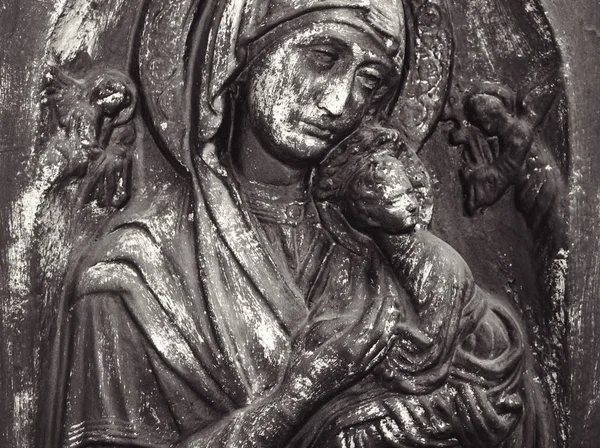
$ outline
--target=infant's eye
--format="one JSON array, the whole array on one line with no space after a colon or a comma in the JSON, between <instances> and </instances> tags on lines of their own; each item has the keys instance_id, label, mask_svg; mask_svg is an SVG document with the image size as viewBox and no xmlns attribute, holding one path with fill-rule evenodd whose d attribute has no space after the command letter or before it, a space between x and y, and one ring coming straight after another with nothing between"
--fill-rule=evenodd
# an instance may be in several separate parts
<instances>
[{"instance_id":1,"label":"infant's eye","mask_svg":"<svg viewBox=\"0 0 600 448\"><path fill-rule=\"evenodd\" d=\"M363 86L369 90L375 90L381 85L383 77L379 70L372 67L364 67L359 69L356 75L358 80L362 83Z\"/></svg>"},{"instance_id":2,"label":"infant's eye","mask_svg":"<svg viewBox=\"0 0 600 448\"><path fill-rule=\"evenodd\" d=\"M339 55L331 49L327 47L321 46L317 46L309 48L308 54L309 58L318 66L324 68L331 68L337 60Z\"/></svg>"}]
</instances>

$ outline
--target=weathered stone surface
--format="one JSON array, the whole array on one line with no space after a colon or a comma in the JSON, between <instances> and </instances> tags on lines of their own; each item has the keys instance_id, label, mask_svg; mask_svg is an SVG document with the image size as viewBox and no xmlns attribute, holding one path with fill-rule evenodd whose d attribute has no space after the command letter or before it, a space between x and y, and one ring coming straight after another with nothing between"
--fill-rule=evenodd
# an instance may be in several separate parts
<instances>
[{"instance_id":1,"label":"weathered stone surface","mask_svg":"<svg viewBox=\"0 0 600 448\"><path fill-rule=\"evenodd\" d=\"M0 441L3 446L56 446L67 435L73 445L113 437L159 446L177 441L184 446L274 446L318 446L369 440L365 446L388 444L459 440L464 446L495 446L508 437L509 446L593 446L598 436L597 276L598 174L596 143L599 117L596 81L599 16L592 2L580 0L567 7L549 2L502 2L495 0L408 2L406 58L399 78L366 72L366 81L403 86L397 99L392 88L371 104L394 104L389 115L361 121L377 131L348 144L373 148L350 159L327 159L343 170L321 168L322 190L314 210L303 195L275 188L257 189L257 183L288 184L305 164L296 161L282 178L277 160L251 155L261 151L245 132L257 124L242 117L276 99L277 88L308 75L278 66L268 72L279 44L291 65L293 52L284 39L298 32L304 45L323 30L292 20L247 48L247 56L264 47L257 64L232 86L226 74L235 74L244 55L217 22L199 18L196 1L12 1L0 8L0 32L4 45L0 58L0 190L0 341ZM340 332L357 341L389 339L390 323L374 331L378 306L389 321L404 320L386 356L352 350L348 343L332 342ZM394 300L367 294L368 300L327 301L327 290L361 292L364 280L389 289ZM155 295L169 319L153 321L137 302L114 300L121 294L145 298L143 288ZM87 421L78 411L116 419L120 399L134 420L112 422L88 433L77 429ZM335 119L336 126L303 134L336 144L360 123ZM300 390L313 398L304 403L284 385L293 374L312 375L321 388ZM276 221L319 243L309 250L298 245L292 258ZM361 275L359 267L375 241L381 263L393 272L390 288L374 266ZM317 300L308 272L321 265L340 277L325 283ZM421 207L420 218L381 210L390 188L406 210ZM474 305L470 298L484 296L480 327L471 328L460 314ZM261 131L267 146L280 147L279 110ZM449 377L420 374L426 359L443 372L442 345L452 359ZM328 18L332 32L362 46L359 32ZM227 421L234 409L242 409L237 432L219 431L213 420ZM359 19L389 38L396 25L389 19ZM86 370L93 362L111 370L98 376L104 398L95 402L92 382L99 370ZM241 24L242 36L251 42L266 14ZM260 303L243 312L217 298L222 296ZM329 374L314 370L326 345L337 355L328 358ZM153 353L143 363L126 351L133 342ZM189 297L205 297L208 321L198 323L198 310ZM223 175L243 187L229 199L220 184ZM356 398L326 404L330 392L349 389ZM218 41L207 52L201 34L212 25ZM262 299L274 306L283 329L270 322ZM229 153L221 134L227 125L233 128L233 148ZM182 411L175 396L195 401L196 410ZM360 171L374 163L384 164L387 175ZM216 7L205 18L237 13ZM329 430L319 429L330 413L337 416ZM536 428L543 433L536 445L526 441ZM174 389L165 397L158 393L157 381ZM156 372L174 369L184 382ZM202 160L189 154L205 144ZM328 96L313 79L314 95ZM214 377L220 388L209 385L201 376ZM488 367L472 357L496 359ZM260 93L260 81L276 81ZM248 348L235 343L235 337L247 339ZM469 430L478 415L486 422ZM296 346L288 347L289 334L296 335ZM293 301L304 296L308 309ZM324 98L318 107L332 112ZM312 13L312 22L328 14ZM143 428L153 421L155 434ZM405 234L418 221L419 231ZM339 100L343 87L329 97Z\"/></svg>"}]
</instances>

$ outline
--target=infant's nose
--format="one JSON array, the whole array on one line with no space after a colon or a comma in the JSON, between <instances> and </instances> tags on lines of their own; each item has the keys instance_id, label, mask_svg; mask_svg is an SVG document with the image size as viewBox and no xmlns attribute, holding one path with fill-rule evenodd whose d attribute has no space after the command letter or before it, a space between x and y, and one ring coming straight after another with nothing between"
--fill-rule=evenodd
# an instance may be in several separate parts
<instances>
[{"instance_id":1,"label":"infant's nose","mask_svg":"<svg viewBox=\"0 0 600 448\"><path fill-rule=\"evenodd\" d=\"M411 214L415 214L418 210L418 206L416 203L412 202L406 207L407 212Z\"/></svg>"}]
</instances>

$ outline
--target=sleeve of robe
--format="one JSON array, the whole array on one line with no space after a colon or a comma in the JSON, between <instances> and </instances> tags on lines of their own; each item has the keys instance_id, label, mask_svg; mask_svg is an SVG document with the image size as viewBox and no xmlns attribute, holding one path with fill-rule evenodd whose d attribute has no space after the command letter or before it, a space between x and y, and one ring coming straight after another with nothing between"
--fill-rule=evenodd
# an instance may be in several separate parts
<instances>
[{"instance_id":1,"label":"sleeve of robe","mask_svg":"<svg viewBox=\"0 0 600 448\"><path fill-rule=\"evenodd\" d=\"M154 372L148 345L132 320L118 295L107 294L90 294L79 299L71 310L73 330L70 365L68 375L68 387L63 446L71 448L93 444L101 445L164 447L169 446L178 438L177 428L161 390L157 377Z\"/></svg>"},{"instance_id":2,"label":"sleeve of robe","mask_svg":"<svg viewBox=\"0 0 600 448\"><path fill-rule=\"evenodd\" d=\"M73 448L85 446L102 447L190 447L201 448L236 447L280 447L280 440L290 438L294 430L286 425L289 418L286 410L276 404L272 406L261 403L238 410L211 423L195 433L186 435L181 434L163 391L167 381L160 371L160 361L134 323L118 295L104 294L91 294L78 300L72 309L72 316L74 328L72 354L70 363L63 447Z\"/></svg>"}]
</instances>

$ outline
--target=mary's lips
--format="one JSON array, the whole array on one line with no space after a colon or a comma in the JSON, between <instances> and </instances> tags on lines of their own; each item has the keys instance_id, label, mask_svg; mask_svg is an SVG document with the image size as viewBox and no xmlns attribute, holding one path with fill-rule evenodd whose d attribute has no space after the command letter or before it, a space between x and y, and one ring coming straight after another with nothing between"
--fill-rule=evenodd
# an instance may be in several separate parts
<instances>
[{"instance_id":1,"label":"mary's lips","mask_svg":"<svg viewBox=\"0 0 600 448\"><path fill-rule=\"evenodd\" d=\"M333 137L333 132L329 129L316 124L304 121L301 121L300 124L304 131L308 134L322 139L328 140Z\"/></svg>"}]
</instances>

